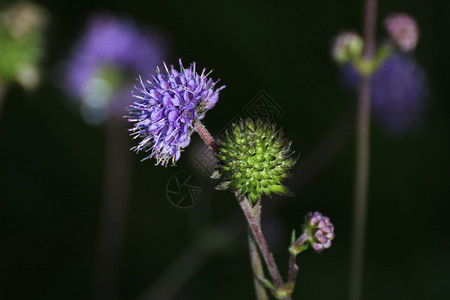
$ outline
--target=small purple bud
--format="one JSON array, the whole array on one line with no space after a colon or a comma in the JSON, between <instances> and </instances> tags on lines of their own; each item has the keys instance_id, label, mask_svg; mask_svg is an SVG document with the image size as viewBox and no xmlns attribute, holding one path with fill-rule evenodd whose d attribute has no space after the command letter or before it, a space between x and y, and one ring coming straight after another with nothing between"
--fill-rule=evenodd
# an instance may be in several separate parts
<instances>
[{"instance_id":1,"label":"small purple bud","mask_svg":"<svg viewBox=\"0 0 450 300\"><path fill-rule=\"evenodd\" d=\"M419 28L417 23L415 19L404 13L390 14L384 21L385 27L393 41L395 42L402 51L407 52L413 50L416 46L418 41L419 35Z\"/></svg>"},{"instance_id":2,"label":"small purple bud","mask_svg":"<svg viewBox=\"0 0 450 300\"><path fill-rule=\"evenodd\" d=\"M334 227L329 218L323 215L319 212L315 212L313 213L309 213L306 217L306 233L310 236L309 241L311 245L315 251L319 252L330 247L331 243L335 236L334 231Z\"/></svg>"}]
</instances>

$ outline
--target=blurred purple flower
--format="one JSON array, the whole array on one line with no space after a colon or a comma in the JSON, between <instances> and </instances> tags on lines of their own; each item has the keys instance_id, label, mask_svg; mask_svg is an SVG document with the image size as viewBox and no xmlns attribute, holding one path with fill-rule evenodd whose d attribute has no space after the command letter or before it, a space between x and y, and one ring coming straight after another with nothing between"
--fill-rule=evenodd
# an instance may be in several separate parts
<instances>
[{"instance_id":1,"label":"blurred purple flower","mask_svg":"<svg viewBox=\"0 0 450 300\"><path fill-rule=\"evenodd\" d=\"M196 73L196 62L192 63L189 69L184 68L180 59L180 71L175 70L171 65L170 70L164 62L164 67L167 75L162 74L158 67L157 74L151 76L152 80L147 80L147 85L141 81L141 87L136 87L138 93L133 95L138 100L129 105L129 122L135 122L134 126L130 130L134 136L142 138L138 145L132 148L137 151L151 152L145 159L155 157L158 164L167 166L171 159L173 164L179 159L182 149L188 146L190 142L190 137L194 129L194 122L203 119L206 112L214 106L218 100L219 93L225 86L216 89L217 81L215 82L205 74L205 68L200 75Z\"/></svg>"},{"instance_id":2,"label":"blurred purple flower","mask_svg":"<svg viewBox=\"0 0 450 300\"><path fill-rule=\"evenodd\" d=\"M72 97L81 100L81 106L82 114L89 123L100 123L110 114L116 117L122 117L125 108L131 101L129 90L132 84L132 79L136 78L138 74L146 73L155 69L157 65L163 58L164 53L163 38L156 34L150 34L146 31L139 28L130 20L105 14L99 14L91 17L87 22L86 29L75 47L64 71L65 88Z\"/></svg>"},{"instance_id":3,"label":"blurred purple flower","mask_svg":"<svg viewBox=\"0 0 450 300\"><path fill-rule=\"evenodd\" d=\"M427 94L426 79L425 72L419 67L411 56L396 54L386 59L377 71L373 74L371 82L371 96L374 115L388 132L394 135L400 135L413 128L420 120L422 112L424 108L424 101ZM350 64L346 64L341 69L341 78L345 86L356 93L359 81L359 76L354 66Z\"/></svg>"},{"instance_id":4,"label":"blurred purple flower","mask_svg":"<svg viewBox=\"0 0 450 300\"><path fill-rule=\"evenodd\" d=\"M404 13L396 13L394 14L390 14L384 21L384 25L389 34L392 39L398 46L402 51L406 52L414 50L417 44L419 36L419 27L415 19Z\"/></svg>"}]
</instances>

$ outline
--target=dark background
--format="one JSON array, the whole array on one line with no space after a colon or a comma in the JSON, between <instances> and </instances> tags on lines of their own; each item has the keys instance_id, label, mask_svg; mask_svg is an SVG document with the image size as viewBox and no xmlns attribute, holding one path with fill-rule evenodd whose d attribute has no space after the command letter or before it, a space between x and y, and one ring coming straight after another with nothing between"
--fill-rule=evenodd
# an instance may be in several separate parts
<instances>
[{"instance_id":1,"label":"dark background","mask_svg":"<svg viewBox=\"0 0 450 300\"><path fill-rule=\"evenodd\" d=\"M354 167L354 137L343 138L341 149L335 151L332 145L326 147L332 154L328 164L315 147L343 116L353 111L354 99L339 86L336 67L329 57L330 41L335 34L344 29L361 30L362 1L140 1L57 1L38 1L51 12L52 20L49 32L43 85L33 94L27 94L18 86L12 86L7 93L0 118L0 299L91 299L93 294L95 261L101 198L103 193L106 145L105 127L86 125L77 111L71 110L66 104L64 93L55 84L53 72L56 64L67 57L87 18L93 12L109 12L131 16L141 24L149 24L161 28L171 39L172 53L166 60L174 64L179 56L187 63L196 60L201 67L214 68L213 78L220 77L227 88L222 91L219 103L207 115L204 122L212 133L218 133L262 89L286 112L276 122L281 125L301 157L296 171L304 175L291 178L287 185L298 194L290 199L264 199L263 204L280 203L271 213L268 208L263 226L282 272L286 272L288 243L291 228L299 229L307 212L317 209L331 217L336 229L336 238L331 248L320 255L310 251L299 256L300 270L294 299L344 299L348 298ZM448 226L449 204L450 103L449 98L450 43L448 37L450 5L449 1L380 1L377 32L379 37L385 36L380 20L390 12L404 11L416 17L420 25L421 37L415 56L428 75L429 92L427 111L420 129L404 137L393 138L383 132L377 123L373 122L369 214L364 291L364 299L445 299L450 297L450 272ZM164 187L170 178L179 171L197 172L188 157L195 154L193 145L175 168L154 166L153 161L139 162L143 155L133 155L132 194L121 266L119 289L121 299L135 299L157 283L161 275L206 228L239 211L238 205L230 193L214 191L206 179L200 175L205 191L199 205L186 210L176 208L166 199ZM194 271L173 299L254 299L243 216L239 215L230 227L237 236L229 242L216 233L197 250L200 256L214 249L197 270L194 259L182 269ZM301 171L303 159L308 159L308 171ZM170 284L158 287L170 291L174 286ZM195 136L192 145L200 142Z\"/></svg>"}]
</instances>

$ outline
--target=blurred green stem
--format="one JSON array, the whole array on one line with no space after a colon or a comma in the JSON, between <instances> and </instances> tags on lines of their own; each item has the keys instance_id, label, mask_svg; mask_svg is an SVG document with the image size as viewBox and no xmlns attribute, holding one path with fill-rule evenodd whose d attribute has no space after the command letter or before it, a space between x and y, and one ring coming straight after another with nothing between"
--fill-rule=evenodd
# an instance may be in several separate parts
<instances>
[{"instance_id":1,"label":"blurred green stem","mask_svg":"<svg viewBox=\"0 0 450 300\"><path fill-rule=\"evenodd\" d=\"M258 248L251 233L251 229L249 227L248 237L250 256L253 272L255 276L254 281L255 289L258 300L267 300L269 299L264 286L262 284L257 278L264 278L264 271L260 255L259 256ZM260 228L261 224L260 219L261 213L261 205L259 201L253 208L253 212L256 219Z\"/></svg>"},{"instance_id":2,"label":"blurred green stem","mask_svg":"<svg viewBox=\"0 0 450 300\"><path fill-rule=\"evenodd\" d=\"M99 300L113 300L119 298L120 259L121 257L126 230L126 222L130 197L131 175L131 153L128 145L129 141L126 131L126 122L122 119L111 117L106 120L106 150L105 173L104 190L100 210L100 222L95 279L94 299Z\"/></svg>"},{"instance_id":3,"label":"blurred green stem","mask_svg":"<svg viewBox=\"0 0 450 300\"><path fill-rule=\"evenodd\" d=\"M371 73L367 74L361 74L361 80L359 90L359 94L357 122L356 165L356 170L354 200L353 234L352 257L350 285L350 300L360 300L362 296L363 270L364 252L366 226L369 178L370 148L370 114L371 108L370 89ZM375 44L375 23L377 7L377 0L366 0L364 10L364 45L363 60L370 62L373 60L373 55Z\"/></svg>"},{"instance_id":4,"label":"blurred green stem","mask_svg":"<svg viewBox=\"0 0 450 300\"><path fill-rule=\"evenodd\" d=\"M1 114L4 103L3 104L5 93L6 95L6 84L4 84L1 80L0 83L0 117L1 115Z\"/></svg>"}]
</instances>

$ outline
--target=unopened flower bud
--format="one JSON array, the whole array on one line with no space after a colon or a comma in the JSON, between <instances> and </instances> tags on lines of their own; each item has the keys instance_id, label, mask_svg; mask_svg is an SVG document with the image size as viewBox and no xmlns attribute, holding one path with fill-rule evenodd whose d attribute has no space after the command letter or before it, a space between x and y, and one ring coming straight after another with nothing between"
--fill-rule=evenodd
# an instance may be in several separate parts
<instances>
[{"instance_id":1,"label":"unopened flower bud","mask_svg":"<svg viewBox=\"0 0 450 300\"><path fill-rule=\"evenodd\" d=\"M310 238L309 237L309 241L311 245L315 251L320 252L325 249L329 248L331 246L331 242L335 236L334 231L334 225L330 221L328 217L324 216L319 212L315 212L313 213L309 213L306 217L306 227L305 229Z\"/></svg>"},{"instance_id":2,"label":"unopened flower bud","mask_svg":"<svg viewBox=\"0 0 450 300\"><path fill-rule=\"evenodd\" d=\"M390 14L384 21L384 25L389 34L391 38L398 46L402 51L407 52L413 50L416 46L418 41L419 33L419 28L417 23L415 19L404 13Z\"/></svg>"},{"instance_id":3,"label":"unopened flower bud","mask_svg":"<svg viewBox=\"0 0 450 300\"><path fill-rule=\"evenodd\" d=\"M364 44L362 38L357 34L353 32L343 32L336 37L333 44L332 51L332 57L337 63L342 64L354 59L358 57L362 54Z\"/></svg>"}]
</instances>

